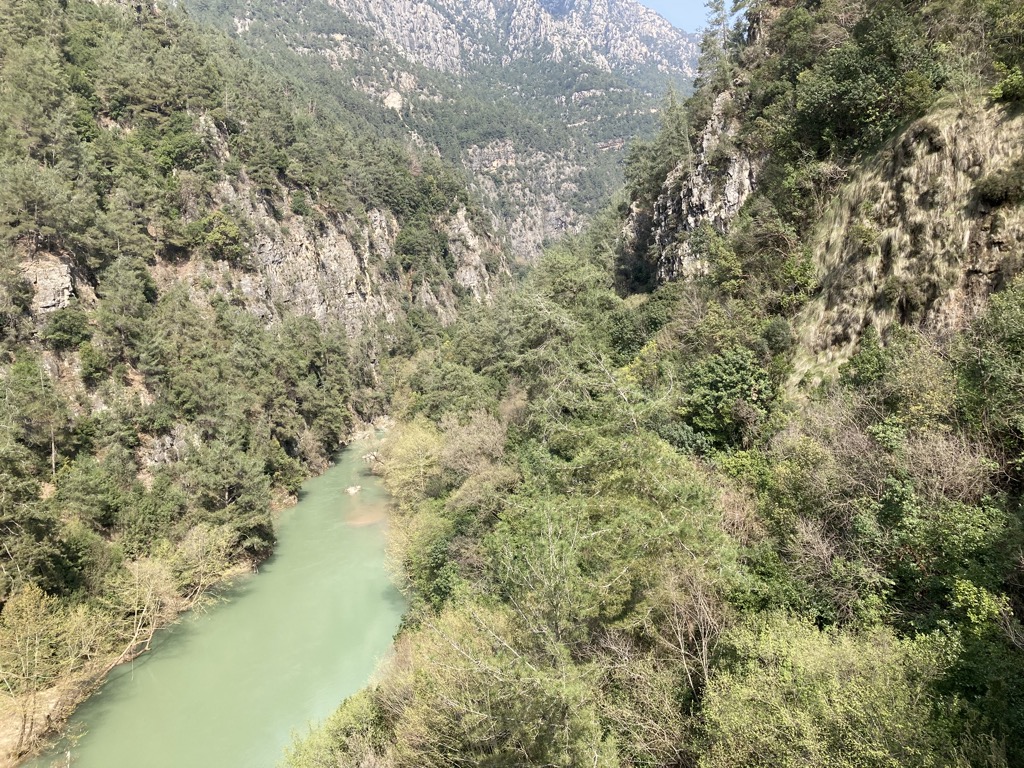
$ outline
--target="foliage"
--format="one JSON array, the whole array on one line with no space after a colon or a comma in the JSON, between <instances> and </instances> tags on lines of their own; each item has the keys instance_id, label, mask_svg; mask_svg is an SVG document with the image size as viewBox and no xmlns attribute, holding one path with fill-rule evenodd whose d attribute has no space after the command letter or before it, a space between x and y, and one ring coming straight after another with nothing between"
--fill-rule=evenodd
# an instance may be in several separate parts
<instances>
[{"instance_id":1,"label":"foliage","mask_svg":"<svg viewBox=\"0 0 1024 768\"><path fill-rule=\"evenodd\" d=\"M721 3L705 44L704 88L686 107L669 100L659 138L632 151L628 169L630 204L651 214L659 194L683 184L691 139L723 84L744 108L736 147L767 154L760 185L727 232L710 226L687 234L707 273L670 285L655 285L653 269L624 270L615 213L599 216L590 231L555 246L520 282L446 326L413 311L351 354L343 328L285 314L269 326L213 291L154 281L152 268L204 257L245 268L251 239L238 209L217 202L244 170L256 205L315 227L319 217L390 207L400 220L394 277L425 280L452 269L443 222L467 198L455 173L406 151L404 116L387 123L354 93L275 73L173 9L132 11L80 1L30 3L1 1L0 174L0 329L5 347L0 376L1 668L20 697L81 662L66 638L99 637L86 651L131 655L234 562L259 560L272 548L271 493L294 493L303 475L323 465L351 428L352 391L400 420L381 453L384 478L396 499L392 553L412 605L392 659L374 686L353 698L288 756L292 765L1007 765L1024 761L1024 731L1020 493L1024 431L1024 288L1013 283L952 339L905 331L867 334L837 380L796 396L784 387L801 341L794 329L816 283L806 239L851 161L871 153L939 96L958 31L938 13L1009 30L978 54L985 73L1013 86L1019 12L1003 1L936 9L889 2L771 4L761 51L739 45ZM11 265L45 251L59 254L95 278L96 304L71 306L34 327L27 290ZM542 147L543 129L520 116L496 127L497 99L478 113L440 100L428 120L485 143L517 130ZM978 183L980 202L1014 204L1017 165ZM12 678L10 657L26 647L40 666L32 675ZM265 35L274 33L269 4L254 4ZM373 369L374 343L396 356Z\"/></svg>"},{"instance_id":2,"label":"foliage","mask_svg":"<svg viewBox=\"0 0 1024 768\"><path fill-rule=\"evenodd\" d=\"M56 350L65 351L79 346L91 338L91 332L88 326L88 314L75 307L70 307L54 312L41 334L42 340Z\"/></svg>"},{"instance_id":3,"label":"foliage","mask_svg":"<svg viewBox=\"0 0 1024 768\"><path fill-rule=\"evenodd\" d=\"M946 654L937 639L925 638L912 642L900 641L884 630L875 630L859 636L820 630L806 623L774 616L760 626L736 628L725 640L735 659L710 679L704 708L710 744L700 766L799 765L870 766L929 766L966 764L957 759L947 714L939 716L931 683L942 674Z\"/></svg>"},{"instance_id":4,"label":"foliage","mask_svg":"<svg viewBox=\"0 0 1024 768\"><path fill-rule=\"evenodd\" d=\"M1020 285L1012 284L959 335L938 337L908 329L868 330L838 377L811 393L787 391L804 306L818 288L809 240L836 190L860 159L885 157L885 142L939 98L967 34L932 7L870 1L865 3L755 3L762 36L745 45L721 17L706 39L703 89L684 106L670 101L658 140L634 146L627 169L629 211L640 227L661 215L661 231L638 232L639 252L622 253L621 219L598 217L590 231L551 248L518 285L439 332L405 366L391 402L400 422L382 454L384 474L400 506L393 524L394 552L412 606L394 660L374 686L345 704L328 726L294 748L294 765L455 764L579 763L571 745L578 733L589 739L588 765L1014 765L1024 758L1024 727L1017 693L1024 678L1019 498L1023 426L1018 424ZM696 131L708 118L719 87L731 90L739 129L730 148L762 159L759 186L729 225L690 229L672 218ZM674 284L658 284L657 267L673 228L700 268ZM1016 166L977 183L978 201L987 205L1014 204ZM992 41L969 64L990 78L997 60L1018 62L1016 47ZM1012 9L951 4L965 26L1013 15ZM561 723L561 740L541 737L531 705Z\"/></svg>"},{"instance_id":5,"label":"foliage","mask_svg":"<svg viewBox=\"0 0 1024 768\"><path fill-rule=\"evenodd\" d=\"M678 101L674 92L670 92L660 115L660 125L658 135L650 141L635 141L630 146L625 165L625 185L631 201L646 201L656 198L667 178L680 164L690 158L688 117L683 104Z\"/></svg>"},{"instance_id":6,"label":"foliage","mask_svg":"<svg viewBox=\"0 0 1024 768\"><path fill-rule=\"evenodd\" d=\"M352 430L350 343L344 327L278 311L270 324L233 303L237 297L188 278L191 260L212 259L236 271L252 268L251 210L281 211L288 189L304 188L309 210L352 217L391 198L402 219L426 215L440 219L469 201L457 176L440 164L431 167L430 183L415 180L409 154L395 138L382 139L341 109L305 120L305 86L248 58L222 36L198 25L179 8L84 2L0 0L0 443L0 678L22 720L21 752L47 728L42 705L45 689L146 649L155 631L197 601L230 570L268 556L275 540L270 507L287 499L310 473L322 469ZM41 258L58 262L73 274L77 298L50 313L34 307L22 265Z\"/></svg>"},{"instance_id":7,"label":"foliage","mask_svg":"<svg viewBox=\"0 0 1024 768\"><path fill-rule=\"evenodd\" d=\"M1001 79L990 91L990 96L996 101L1016 102L1024 100L1024 74L1020 66L1008 67L1000 62L996 66Z\"/></svg>"},{"instance_id":8,"label":"foliage","mask_svg":"<svg viewBox=\"0 0 1024 768\"><path fill-rule=\"evenodd\" d=\"M1008 168L991 173L978 180L974 188L974 193L981 202L989 206L996 207L1003 205L1017 205L1024 202L1024 157L1016 159Z\"/></svg>"}]
</instances>

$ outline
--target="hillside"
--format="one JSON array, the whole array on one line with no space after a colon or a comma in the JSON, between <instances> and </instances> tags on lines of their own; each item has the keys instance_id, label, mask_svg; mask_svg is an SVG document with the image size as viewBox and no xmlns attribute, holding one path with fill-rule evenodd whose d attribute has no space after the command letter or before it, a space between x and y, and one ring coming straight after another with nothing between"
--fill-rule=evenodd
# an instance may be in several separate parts
<instances>
[{"instance_id":1,"label":"hillside","mask_svg":"<svg viewBox=\"0 0 1024 768\"><path fill-rule=\"evenodd\" d=\"M0 754L19 757L91 690L111 665L147 649L152 635L227 575L262 561L274 547L273 512L293 501L303 479L323 468L359 422L383 415L394 383L389 363L431 343L460 313L489 302L516 260L531 260L544 242L581 227L618 183L624 142L652 128L656 106L671 85L685 87L692 47L669 53L655 67L615 51L640 45L636 25L658 25L665 35L644 38L652 51L665 40L688 40L629 3L603 8L488 8L495 25L473 31L448 7L449 29L478 42L506 37L533 18L552 34L530 50L521 29L515 61L467 59L462 71L434 70L379 27L401 16L380 6L339 9L327 3L232 2L158 3L4 0L0 4L0 482L0 684ZM593 51L582 43L605 29Z\"/></svg>"},{"instance_id":2,"label":"hillside","mask_svg":"<svg viewBox=\"0 0 1024 768\"><path fill-rule=\"evenodd\" d=\"M471 186L513 252L523 261L535 259L543 246L567 232L577 232L620 186L624 147L632 138L650 135L667 91L689 91L697 55L695 40L631 0L546 4L530 1L478 2L327 2L217 0L187 4L197 17L221 27L273 66L324 85L331 98L378 121L403 130L409 144L435 152L467 173Z\"/></svg>"},{"instance_id":3,"label":"hillside","mask_svg":"<svg viewBox=\"0 0 1024 768\"><path fill-rule=\"evenodd\" d=\"M0 0L0 691L0 747L17 759L115 664L147 649L154 634L226 575L258 564L274 547L274 515L362 421L389 414L396 423L371 459L394 498L390 558L409 606L391 654L372 683L290 748L289 768L448 768L452 766L768 766L1008 768L1024 764L1024 422L1024 12L1012 0L757 0L732 14L716 2L692 95L661 93L688 72L686 40L629 2L192 0L187 9L77 0ZM600 207L621 169L621 203Z\"/></svg>"},{"instance_id":4,"label":"hillside","mask_svg":"<svg viewBox=\"0 0 1024 768\"><path fill-rule=\"evenodd\" d=\"M627 202L603 214L583 235L549 250L523 283L458 321L412 359L392 406L401 423L385 442L379 469L400 504L390 534L412 608L381 678L292 748L289 766L593 765L598 766L1015 766L1024 762L1024 574L1020 490L1023 283L1020 273L1024 151L1021 116L1024 19L1016 3L767 2L751 3L735 28L720 20L707 35L696 94L663 110L660 135L632 146L626 168Z\"/></svg>"},{"instance_id":5,"label":"hillside","mask_svg":"<svg viewBox=\"0 0 1024 768\"><path fill-rule=\"evenodd\" d=\"M110 665L146 649L155 630L201 598L224 574L260 562L274 547L273 511L292 501L302 480L322 468L351 433L355 419L379 415L382 395L374 361L382 348L410 349L453 318L459 307L489 300L493 282L507 276L506 258L457 170L405 144L402 131L391 132L321 97L319 88L272 70L178 10L115 4L6 0L0 4L0 595L0 679L5 695L0 714L0 754L18 756L90 689Z\"/></svg>"}]
</instances>

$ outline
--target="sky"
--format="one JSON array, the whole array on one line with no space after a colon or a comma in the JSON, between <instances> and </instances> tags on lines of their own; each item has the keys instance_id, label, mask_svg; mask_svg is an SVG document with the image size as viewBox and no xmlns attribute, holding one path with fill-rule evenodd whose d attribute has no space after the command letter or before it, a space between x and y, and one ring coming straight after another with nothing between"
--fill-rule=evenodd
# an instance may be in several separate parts
<instances>
[{"instance_id":1,"label":"sky","mask_svg":"<svg viewBox=\"0 0 1024 768\"><path fill-rule=\"evenodd\" d=\"M653 9L678 27L689 32L695 32L699 28L704 26L706 12L704 0L639 0L642 4Z\"/></svg>"}]
</instances>

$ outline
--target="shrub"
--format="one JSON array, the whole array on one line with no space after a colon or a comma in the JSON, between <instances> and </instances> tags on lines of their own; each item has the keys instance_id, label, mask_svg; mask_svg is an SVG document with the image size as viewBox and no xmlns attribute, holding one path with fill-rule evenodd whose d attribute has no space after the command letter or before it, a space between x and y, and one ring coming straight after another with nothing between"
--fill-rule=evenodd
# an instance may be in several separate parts
<instances>
[{"instance_id":1,"label":"shrub","mask_svg":"<svg viewBox=\"0 0 1024 768\"><path fill-rule=\"evenodd\" d=\"M1005 205L1017 205L1024 201L1024 156L1014 161L1008 168L991 173L982 178L975 184L974 191L976 198L983 204L994 207Z\"/></svg>"},{"instance_id":2,"label":"shrub","mask_svg":"<svg viewBox=\"0 0 1024 768\"><path fill-rule=\"evenodd\" d=\"M938 701L929 686L942 670L943 647L931 637L916 641L899 641L886 629L859 635L836 631L821 631L809 623L777 617L758 627L740 627L727 637L738 660L731 669L714 674L708 685L704 709L710 746L700 762L702 768L761 765L779 767L813 765L846 768L953 765L957 762L948 723L936 716Z\"/></svg>"},{"instance_id":3,"label":"shrub","mask_svg":"<svg viewBox=\"0 0 1024 768\"><path fill-rule=\"evenodd\" d=\"M91 338L87 314L74 307L69 307L54 312L41 335L42 340L55 350L67 350L78 346Z\"/></svg>"}]
</instances>

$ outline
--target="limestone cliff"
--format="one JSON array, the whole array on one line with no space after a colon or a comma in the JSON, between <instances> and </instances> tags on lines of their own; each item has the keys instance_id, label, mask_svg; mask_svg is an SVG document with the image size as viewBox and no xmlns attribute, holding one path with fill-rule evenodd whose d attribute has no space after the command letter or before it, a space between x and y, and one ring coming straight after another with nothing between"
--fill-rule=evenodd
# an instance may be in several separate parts
<instances>
[{"instance_id":1,"label":"limestone cliff","mask_svg":"<svg viewBox=\"0 0 1024 768\"><path fill-rule=\"evenodd\" d=\"M1019 206L990 206L978 194L979 180L1008 169L1020 156L1024 117L976 98L963 105L940 107L912 124L875 153L833 171L844 182L825 203L805 243L820 288L794 321L798 350L792 384L814 382L831 373L854 352L866 328L874 326L884 338L894 325L911 326L942 336L960 329L983 307L988 296L1005 285L1024 265L1024 210ZM718 95L692 155L669 175L650 213L634 203L624 231L626 249L647 251L661 281L697 278L709 267L692 246L689 235L705 225L726 234L746 201L757 191L763 158L751 155L735 141L741 129L731 91Z\"/></svg>"},{"instance_id":2,"label":"limestone cliff","mask_svg":"<svg viewBox=\"0 0 1024 768\"><path fill-rule=\"evenodd\" d=\"M655 250L658 279L663 281L700 275L705 267L693 251L688 236L700 227L709 225L724 234L756 185L761 160L736 147L734 142L741 128L733 91L725 90L716 97L707 123L700 132L698 141L686 158L665 180L661 193L653 205L653 212L646 212L642 205L634 204L625 228L627 247L634 250Z\"/></svg>"},{"instance_id":3,"label":"limestone cliff","mask_svg":"<svg viewBox=\"0 0 1024 768\"><path fill-rule=\"evenodd\" d=\"M580 191L576 181L583 169L567 151L552 153L518 150L512 140L498 140L483 146L470 146L465 152L466 164L473 174L473 189L495 214L496 225L507 231L512 252L521 260L527 261L541 251L544 245L564 234L579 232L585 221L582 212L572 205L573 197Z\"/></svg>"},{"instance_id":4,"label":"limestone cliff","mask_svg":"<svg viewBox=\"0 0 1024 768\"><path fill-rule=\"evenodd\" d=\"M634 73L654 69L688 78L694 76L697 47L694 38L678 29L654 12L632 0L331 0L332 4L375 30L414 62L449 73L464 74L481 66L539 57L559 62L572 55L605 71L622 70Z\"/></svg>"},{"instance_id":5,"label":"limestone cliff","mask_svg":"<svg viewBox=\"0 0 1024 768\"><path fill-rule=\"evenodd\" d=\"M284 218L275 217L265 200L254 194L245 180L221 181L213 191L215 206L242 219L251 235L247 243L249 255L243 264L198 257L182 261L155 258L150 270L159 288L182 282L189 286L195 300L202 302L217 294L245 307L269 324L287 313L313 317L320 322L339 320L353 337L379 318L391 322L409 306L421 306L446 323L454 318L460 295L482 302L490 300L492 281L507 271L503 252L492 236L471 222L465 207L439 222L452 263L449 275L441 264L433 277L422 278L396 265L395 242L401 227L392 211L371 209L363 216L325 215L315 211L304 217L293 213ZM77 267L72 255L41 252L20 259L21 276L33 288L32 311L38 317L69 306L73 298L90 307L96 299L90 275Z\"/></svg>"}]
</instances>

